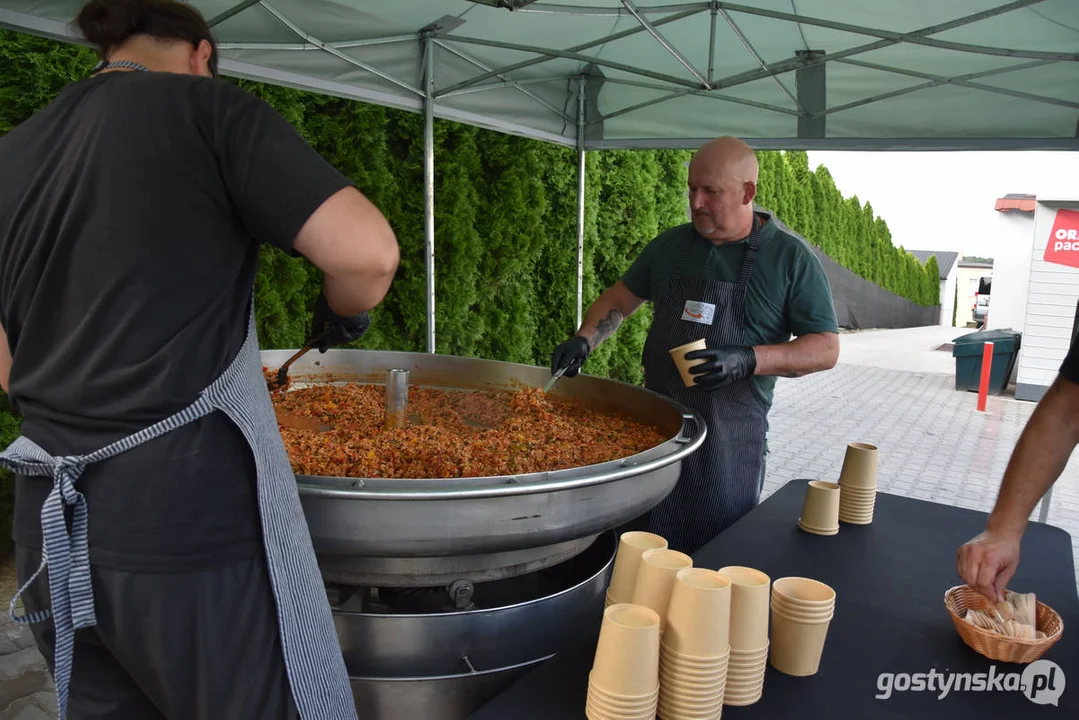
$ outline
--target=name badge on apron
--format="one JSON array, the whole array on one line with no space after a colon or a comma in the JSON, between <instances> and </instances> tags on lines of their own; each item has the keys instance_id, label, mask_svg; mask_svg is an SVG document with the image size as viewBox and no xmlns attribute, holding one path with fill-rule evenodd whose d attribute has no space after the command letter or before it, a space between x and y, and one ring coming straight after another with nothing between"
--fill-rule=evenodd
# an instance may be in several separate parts
<instances>
[{"instance_id":1,"label":"name badge on apron","mask_svg":"<svg viewBox=\"0 0 1079 720\"><path fill-rule=\"evenodd\" d=\"M682 314L681 319L706 325L712 325L715 314L716 305L712 304L695 301L687 300Z\"/></svg>"}]
</instances>

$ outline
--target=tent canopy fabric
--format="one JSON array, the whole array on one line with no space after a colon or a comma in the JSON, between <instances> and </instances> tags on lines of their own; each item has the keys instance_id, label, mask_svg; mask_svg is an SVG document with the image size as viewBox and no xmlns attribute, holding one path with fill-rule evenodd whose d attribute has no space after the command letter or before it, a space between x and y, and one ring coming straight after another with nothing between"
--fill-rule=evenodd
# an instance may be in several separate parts
<instances>
[{"instance_id":1,"label":"tent canopy fabric","mask_svg":"<svg viewBox=\"0 0 1079 720\"><path fill-rule=\"evenodd\" d=\"M746 0L742 2L649 0L195 0L189 2L213 22L224 73L421 112L430 96L435 116L579 148L694 147L718 135L737 135L758 148L853 149L1079 149L1079 0ZM0 26L77 42L77 32L70 24L84 0L0 0Z\"/></svg>"}]
</instances>

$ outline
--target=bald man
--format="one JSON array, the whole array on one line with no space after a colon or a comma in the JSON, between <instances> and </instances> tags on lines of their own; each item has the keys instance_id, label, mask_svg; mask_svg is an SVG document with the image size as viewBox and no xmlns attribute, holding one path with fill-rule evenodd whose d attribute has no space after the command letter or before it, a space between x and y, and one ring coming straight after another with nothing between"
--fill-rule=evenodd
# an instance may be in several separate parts
<instances>
[{"instance_id":1,"label":"bald man","mask_svg":"<svg viewBox=\"0 0 1079 720\"><path fill-rule=\"evenodd\" d=\"M625 274L589 308L580 330L553 352L552 373L564 368L566 377L575 377L589 355L647 300L653 303L654 318L642 353L647 387L697 410L709 425L705 442L697 452L684 460L678 485L658 506L620 530L643 529L665 536L671 548L692 554L759 503L765 472L767 421L777 376L795 378L834 367L839 355L838 327L830 288L822 267L810 247L770 213L754 206L759 167L753 149L736 138L722 137L701 147L690 162L688 181L692 222L669 229L651 241ZM668 350L704 338L708 349L688 353L687 359L705 361L692 369L696 384L686 388Z\"/></svg>"}]
</instances>

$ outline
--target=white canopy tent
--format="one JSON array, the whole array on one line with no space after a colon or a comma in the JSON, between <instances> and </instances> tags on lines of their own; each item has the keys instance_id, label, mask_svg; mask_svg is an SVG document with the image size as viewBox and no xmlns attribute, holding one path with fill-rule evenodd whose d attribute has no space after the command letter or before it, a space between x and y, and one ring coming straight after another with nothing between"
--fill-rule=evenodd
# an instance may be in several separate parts
<instances>
[{"instance_id":1,"label":"white canopy tent","mask_svg":"<svg viewBox=\"0 0 1079 720\"><path fill-rule=\"evenodd\" d=\"M190 2L210 20L221 49L221 69L226 74L425 113L426 171L427 350L435 351L433 118L439 117L577 148L579 159L577 322L582 314L584 152L598 148L695 147L718 135L737 135L759 149L1079 149L1079 0L768 0L675 2L658 0L577 0L576 5L528 0L197 0ZM84 0L0 0L0 26L80 43L71 22Z\"/></svg>"}]
</instances>

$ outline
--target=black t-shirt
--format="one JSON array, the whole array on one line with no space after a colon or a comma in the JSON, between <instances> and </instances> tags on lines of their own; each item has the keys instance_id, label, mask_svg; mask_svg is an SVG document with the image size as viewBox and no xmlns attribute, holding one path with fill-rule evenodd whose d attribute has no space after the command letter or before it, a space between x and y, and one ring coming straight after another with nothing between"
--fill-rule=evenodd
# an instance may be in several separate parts
<instances>
[{"instance_id":1,"label":"black t-shirt","mask_svg":"<svg viewBox=\"0 0 1079 720\"><path fill-rule=\"evenodd\" d=\"M13 354L10 388L13 405L24 415L23 433L53 455L84 454L142 429L190 404L230 364L245 336L260 241L290 251L296 234L316 208L350 182L316 154L286 121L263 101L225 81L167 73L115 72L86 79L66 88L51 105L0 139L0 317ZM124 569L186 569L228 562L262 551L252 455L238 430L222 413L215 413L150 443L88 468L77 485L87 499L91 558L96 563ZM50 479L17 477L14 541L40 548L40 506L51 488Z\"/></svg>"},{"instance_id":2,"label":"black t-shirt","mask_svg":"<svg viewBox=\"0 0 1079 720\"><path fill-rule=\"evenodd\" d=\"M1060 369L1060 374L1066 379L1074 383L1079 384L1079 335L1076 335L1073 339L1068 353Z\"/></svg>"}]
</instances>

